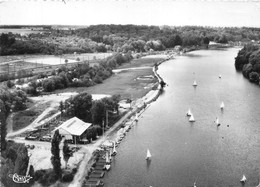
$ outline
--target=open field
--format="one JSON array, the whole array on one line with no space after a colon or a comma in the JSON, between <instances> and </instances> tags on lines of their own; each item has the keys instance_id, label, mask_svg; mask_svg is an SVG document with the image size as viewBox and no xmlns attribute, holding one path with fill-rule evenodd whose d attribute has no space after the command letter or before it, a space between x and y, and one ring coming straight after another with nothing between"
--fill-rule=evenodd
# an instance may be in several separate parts
<instances>
[{"instance_id":1,"label":"open field","mask_svg":"<svg viewBox=\"0 0 260 187\"><path fill-rule=\"evenodd\" d=\"M6 28L2 29L1 27L0 31L0 35L2 33L7 33L11 32L15 34L19 34L24 35L34 33L39 33L47 31L45 30L34 30L27 28L29 29L16 29Z\"/></svg>"},{"instance_id":2,"label":"open field","mask_svg":"<svg viewBox=\"0 0 260 187\"><path fill-rule=\"evenodd\" d=\"M161 57L156 57L156 55L152 55L154 56L147 56L143 57L140 59L135 59L130 62L132 63L126 63L122 65L119 67L117 68L120 69L130 68L141 67L153 67L155 63L166 58L166 55L165 55Z\"/></svg>"},{"instance_id":3,"label":"open field","mask_svg":"<svg viewBox=\"0 0 260 187\"><path fill-rule=\"evenodd\" d=\"M28 72L32 72L33 74L44 73L44 72L49 73L53 70L62 65L65 65L65 61L67 58L68 62L67 66L72 66L76 63L82 63L83 61L87 61L93 66L99 63L99 60L103 59L111 55L113 53L85 53L83 54L66 54L61 56L47 55L26 55L4 56L0 56L0 73L7 73L9 70L9 73L16 73L16 75L19 70L27 70ZM75 60L79 58L79 61Z\"/></svg>"},{"instance_id":4,"label":"open field","mask_svg":"<svg viewBox=\"0 0 260 187\"><path fill-rule=\"evenodd\" d=\"M72 92L81 92L85 91L91 94L107 94L109 95L120 94L122 99L130 98L135 99L139 98L143 96L149 92L157 81L156 79L137 79L137 78L145 76L153 75L152 66L157 62L161 61L164 58L143 58L134 60L129 63L123 65L118 68L123 69L138 67L152 67L150 68L139 69L131 70L125 70L113 75L102 83L94 86L90 87L69 88L61 90L56 90L55 93Z\"/></svg>"},{"instance_id":5,"label":"open field","mask_svg":"<svg viewBox=\"0 0 260 187\"><path fill-rule=\"evenodd\" d=\"M53 58L57 58L59 61L60 59L60 56L50 55L40 55L34 54L36 55L20 55L4 56L0 56L0 64L3 63L12 61L17 60L26 61L26 59L35 59L35 61L39 61L39 63L42 59ZM103 59L107 57L112 55L112 53L84 53L80 54L65 54L61 56L62 59L69 59L76 60L78 57L80 60L81 61L86 60Z\"/></svg>"}]
</instances>

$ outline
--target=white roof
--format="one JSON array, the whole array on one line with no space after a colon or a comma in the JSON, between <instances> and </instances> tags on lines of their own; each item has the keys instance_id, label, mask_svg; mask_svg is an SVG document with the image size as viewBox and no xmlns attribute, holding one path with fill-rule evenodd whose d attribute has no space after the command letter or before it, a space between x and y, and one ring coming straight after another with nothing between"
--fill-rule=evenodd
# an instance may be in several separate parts
<instances>
[{"instance_id":1,"label":"white roof","mask_svg":"<svg viewBox=\"0 0 260 187\"><path fill-rule=\"evenodd\" d=\"M79 136L83 134L91 125L91 123L86 123L78 118L76 117L74 117L66 121L61 125L53 130L53 132L54 132L59 129L60 134L69 134Z\"/></svg>"}]
</instances>

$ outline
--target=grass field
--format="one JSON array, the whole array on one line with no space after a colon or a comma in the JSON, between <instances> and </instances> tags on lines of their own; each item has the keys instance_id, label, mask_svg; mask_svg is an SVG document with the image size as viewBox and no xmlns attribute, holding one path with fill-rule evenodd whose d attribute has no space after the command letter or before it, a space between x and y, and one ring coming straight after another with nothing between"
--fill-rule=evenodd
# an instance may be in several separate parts
<instances>
[{"instance_id":1,"label":"grass field","mask_svg":"<svg viewBox=\"0 0 260 187\"><path fill-rule=\"evenodd\" d=\"M124 64L117 68L120 69L130 68L139 67L153 67L155 63L160 61L164 59L165 58L149 58L149 56L147 56L147 57L139 59L135 59L130 62L132 63L128 63Z\"/></svg>"},{"instance_id":2,"label":"grass field","mask_svg":"<svg viewBox=\"0 0 260 187\"><path fill-rule=\"evenodd\" d=\"M81 92L86 91L92 94L110 94L108 95L120 94L122 99L132 98L133 99L139 98L143 96L151 90L154 83L158 81L155 79L146 80L140 79L142 80L137 80L137 78L149 75L153 75L152 67L154 63L158 62L162 60L162 58L144 58L140 59L134 60L130 63L117 67L121 69L139 67L144 66L148 66L152 68L131 70L123 71L119 73L115 74L106 80L101 84L96 85L91 87L69 88L61 90L56 90L55 94L56 93L69 92ZM146 89L145 87L150 87Z\"/></svg>"}]
</instances>

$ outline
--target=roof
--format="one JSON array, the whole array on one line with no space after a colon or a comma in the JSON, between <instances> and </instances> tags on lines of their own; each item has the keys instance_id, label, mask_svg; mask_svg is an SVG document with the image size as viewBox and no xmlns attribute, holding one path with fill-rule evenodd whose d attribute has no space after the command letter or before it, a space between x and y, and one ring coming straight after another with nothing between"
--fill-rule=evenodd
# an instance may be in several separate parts
<instances>
[{"instance_id":1,"label":"roof","mask_svg":"<svg viewBox=\"0 0 260 187\"><path fill-rule=\"evenodd\" d=\"M91 125L91 123L86 123L78 118L76 117L74 117L66 121L61 125L53 130L53 132L59 129L63 129L62 130L67 132L69 134L79 136L83 134Z\"/></svg>"}]
</instances>

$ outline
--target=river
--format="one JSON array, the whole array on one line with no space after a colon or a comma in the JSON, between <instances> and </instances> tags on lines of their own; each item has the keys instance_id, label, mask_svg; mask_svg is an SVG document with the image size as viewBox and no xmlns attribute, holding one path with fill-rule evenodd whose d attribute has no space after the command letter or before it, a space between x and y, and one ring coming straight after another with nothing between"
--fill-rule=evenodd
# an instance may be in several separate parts
<instances>
[{"instance_id":1,"label":"river","mask_svg":"<svg viewBox=\"0 0 260 187\"><path fill-rule=\"evenodd\" d=\"M203 50L195 51L168 61L159 66L158 72L168 84L164 92L141 116L138 122L130 131L117 149L118 153L111 165L111 171L107 173L104 179L105 186L118 187L144 187L148 186L159 187L179 187L192 186L195 181L197 186L224 187L234 187L241 186L240 181L244 173L248 180L245 186L257 186L260 174L260 87L251 83L243 77L241 73L235 71L234 60L239 48L232 48L223 50ZM196 121L191 124L185 114L190 107ZM148 147L152 155L152 161L148 164L145 159ZM218 127L213 123L217 116L222 124ZM225 104L225 109L221 113L220 106L222 100ZM198 84L197 89L192 86L194 79ZM222 75L221 80L218 75Z\"/></svg>"}]
</instances>

